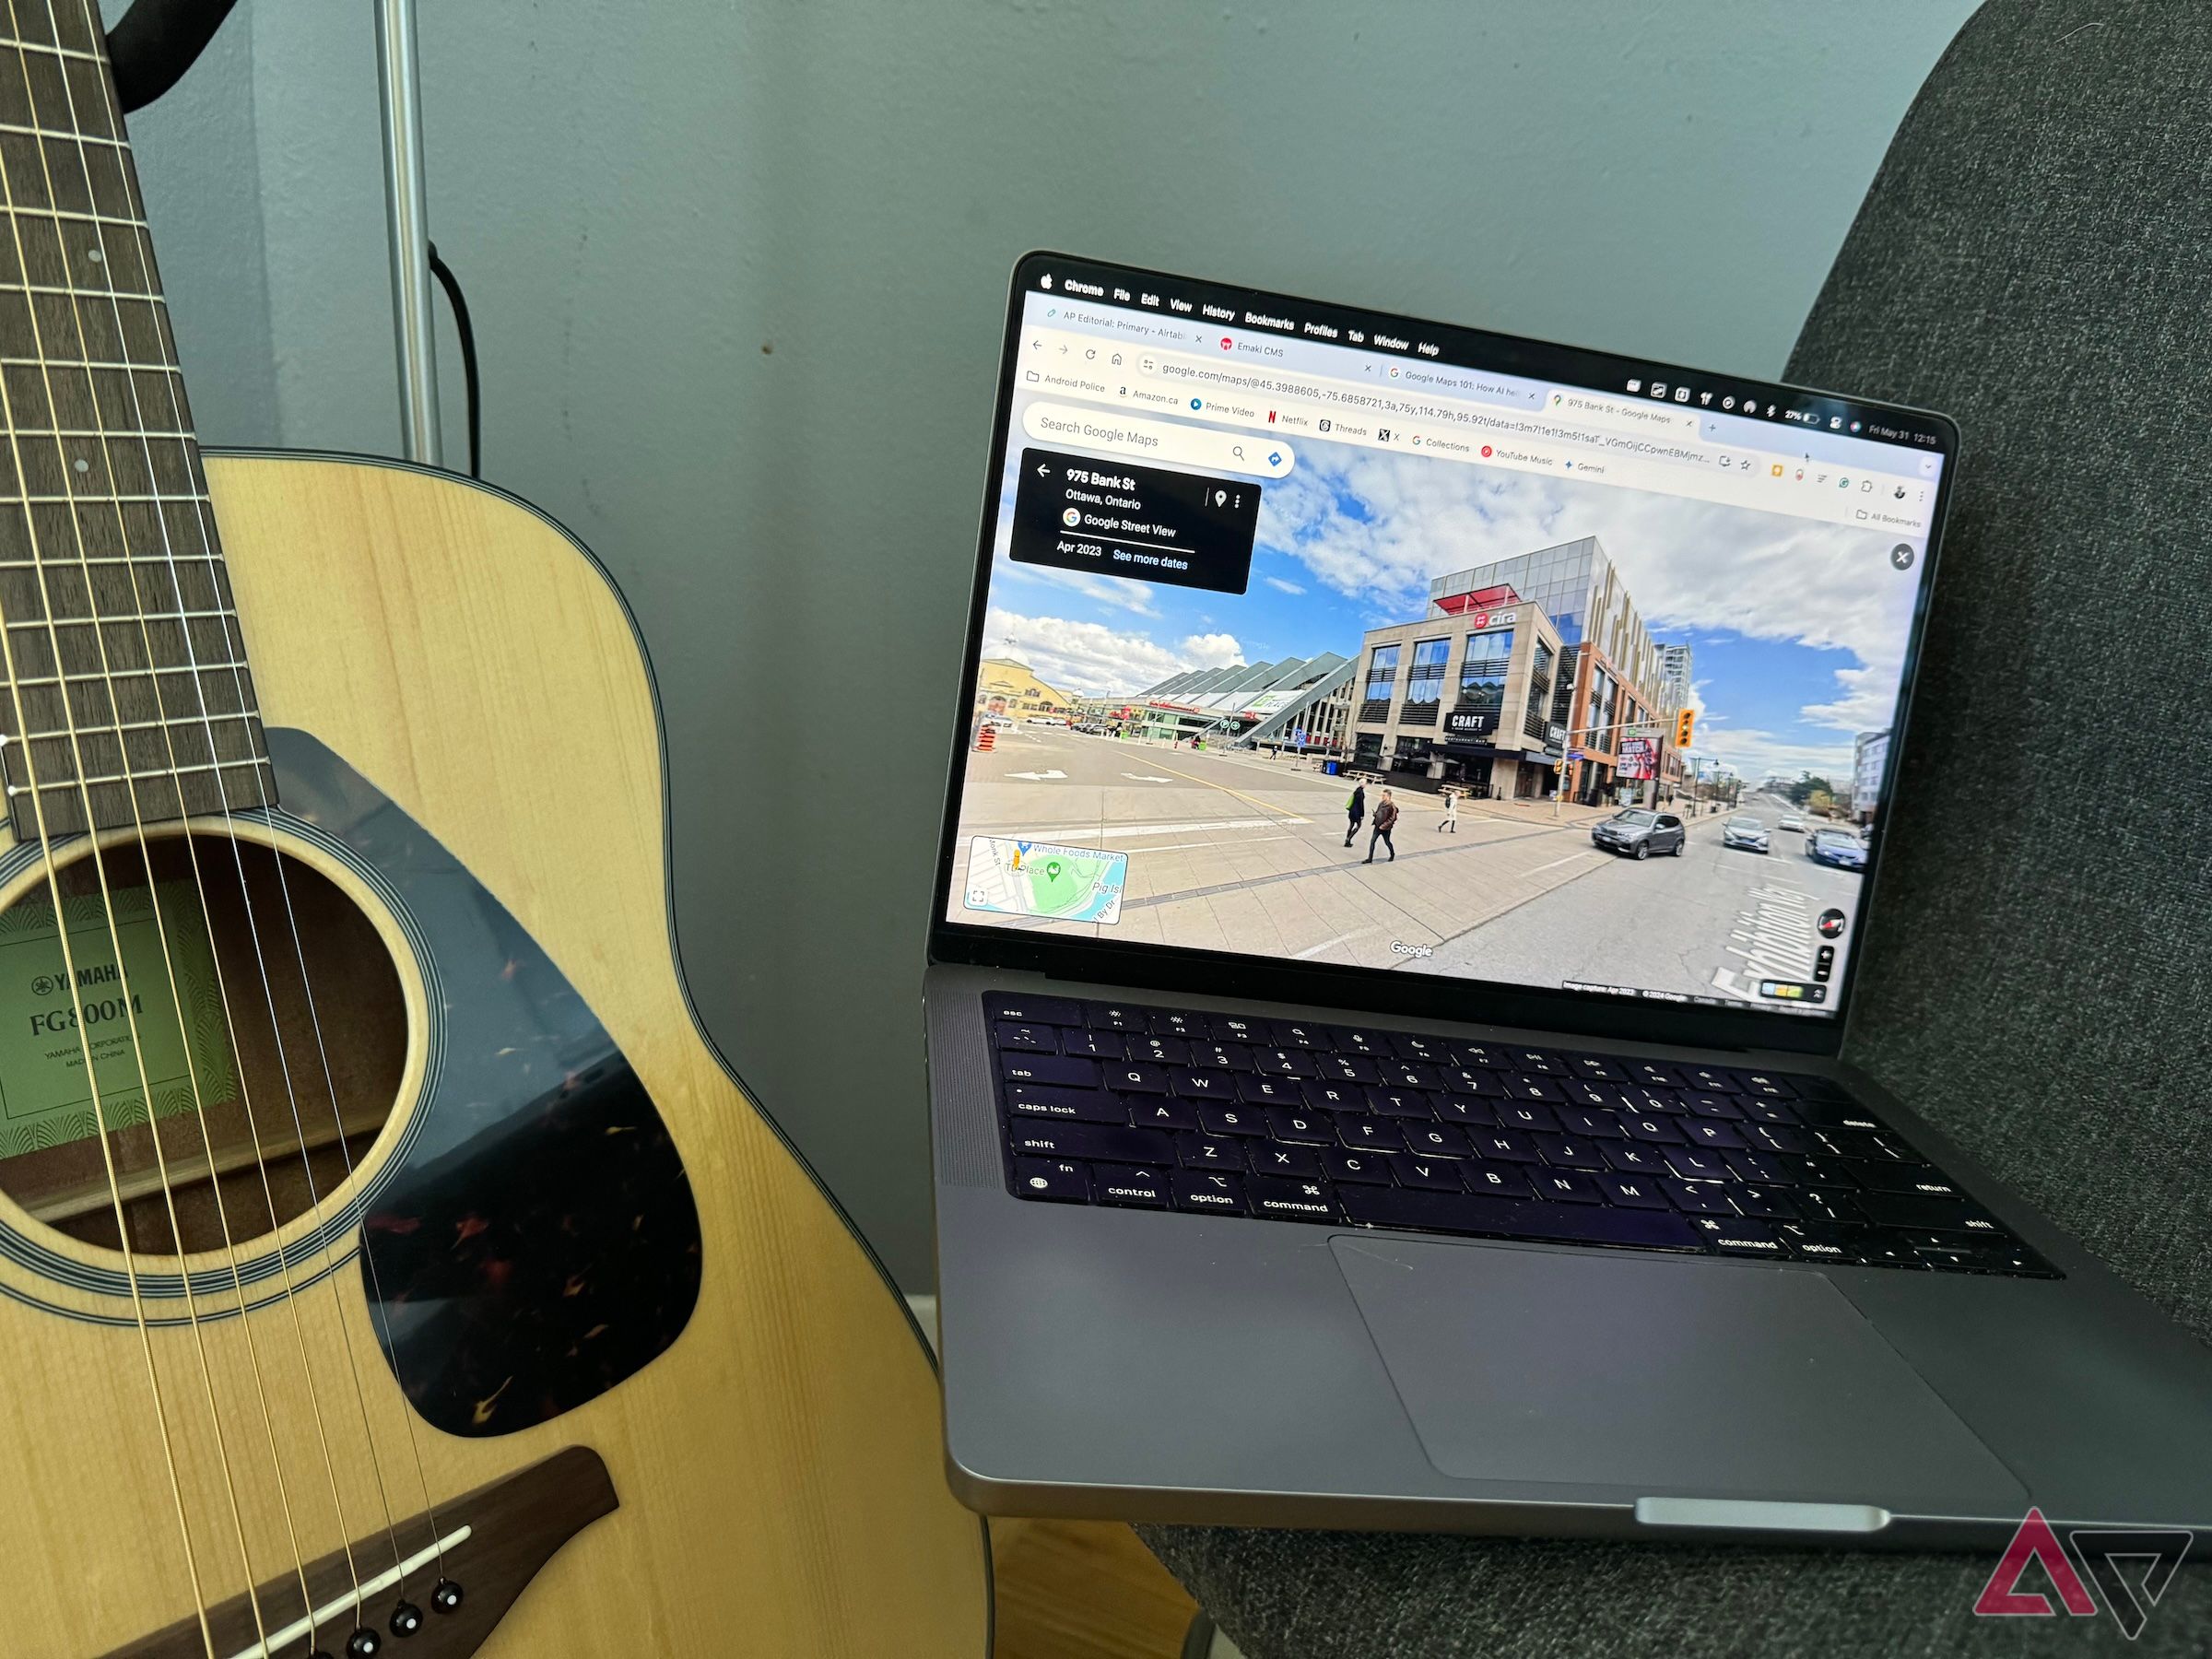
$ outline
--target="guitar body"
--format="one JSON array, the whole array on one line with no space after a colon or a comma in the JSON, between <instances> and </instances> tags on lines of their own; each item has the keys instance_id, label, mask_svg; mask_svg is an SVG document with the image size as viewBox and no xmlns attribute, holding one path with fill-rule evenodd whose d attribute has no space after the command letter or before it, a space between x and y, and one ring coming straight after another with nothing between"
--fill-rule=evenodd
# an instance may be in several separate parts
<instances>
[{"instance_id":1,"label":"guitar body","mask_svg":"<svg viewBox=\"0 0 2212 1659\"><path fill-rule=\"evenodd\" d=\"M116 1288L117 1252L58 1230L0 1195L0 1550L10 1589L0 1650L19 1654L237 1653L255 1638L202 1632L197 1612L265 1585L264 1635L349 1572L357 1579L445 1533L473 1491L472 1535L405 1584L418 1605L441 1575L462 1583L483 1632L461 1642L437 1612L406 1652L440 1654L982 1655L989 1643L985 1539L943 1481L935 1382L924 1347L879 1267L700 1036L671 953L661 741L652 681L628 615L600 569L554 524L488 488L395 465L240 455L206 464L280 794L273 810L192 819L194 835L282 848L324 908L351 909L338 958L315 964L317 1035L352 1092L390 1093L351 1159L270 1235L186 1260L138 1258L146 1332ZM385 1058L351 1059L350 1019L373 1005ZM41 879L35 846L15 847L0 905ZM314 1647L343 1653L351 1618L317 1631ZM294 1031L288 1085L307 1094ZM306 1659L305 1638L270 1647Z\"/></svg>"}]
</instances>

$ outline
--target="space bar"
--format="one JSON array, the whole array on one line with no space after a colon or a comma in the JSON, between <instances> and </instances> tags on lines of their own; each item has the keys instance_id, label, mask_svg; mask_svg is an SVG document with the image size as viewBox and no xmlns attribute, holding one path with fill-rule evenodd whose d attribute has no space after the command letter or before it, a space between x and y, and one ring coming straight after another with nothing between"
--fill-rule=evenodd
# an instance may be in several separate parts
<instances>
[{"instance_id":1,"label":"space bar","mask_svg":"<svg viewBox=\"0 0 2212 1659\"><path fill-rule=\"evenodd\" d=\"M1689 1225L1672 1211L1617 1209L1601 1206L1512 1201L1486 1195L1346 1184L1335 1189L1349 1219L1363 1225L1549 1241L1699 1251L1702 1243Z\"/></svg>"}]
</instances>

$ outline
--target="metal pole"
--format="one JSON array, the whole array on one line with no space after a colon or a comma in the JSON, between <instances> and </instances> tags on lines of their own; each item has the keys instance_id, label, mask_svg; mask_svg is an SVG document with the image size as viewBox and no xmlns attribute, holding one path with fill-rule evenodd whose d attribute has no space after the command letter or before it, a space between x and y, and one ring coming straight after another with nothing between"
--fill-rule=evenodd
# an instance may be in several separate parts
<instances>
[{"instance_id":1,"label":"metal pole","mask_svg":"<svg viewBox=\"0 0 2212 1659\"><path fill-rule=\"evenodd\" d=\"M378 0L377 40L403 455L407 459L432 465L442 465L424 175L415 16L412 0Z\"/></svg>"}]
</instances>

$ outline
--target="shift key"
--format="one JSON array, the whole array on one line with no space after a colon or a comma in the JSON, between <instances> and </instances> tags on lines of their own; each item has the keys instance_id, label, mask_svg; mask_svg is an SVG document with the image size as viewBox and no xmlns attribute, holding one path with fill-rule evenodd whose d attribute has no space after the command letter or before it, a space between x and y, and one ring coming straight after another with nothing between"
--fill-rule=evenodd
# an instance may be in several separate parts
<instances>
[{"instance_id":1,"label":"shift key","mask_svg":"<svg viewBox=\"0 0 2212 1659\"><path fill-rule=\"evenodd\" d=\"M1162 1131L1078 1123L1043 1122L1025 1118L1009 1125L1009 1142L1017 1155L1058 1158L1112 1163L1172 1166L1176 1160L1172 1138Z\"/></svg>"}]
</instances>

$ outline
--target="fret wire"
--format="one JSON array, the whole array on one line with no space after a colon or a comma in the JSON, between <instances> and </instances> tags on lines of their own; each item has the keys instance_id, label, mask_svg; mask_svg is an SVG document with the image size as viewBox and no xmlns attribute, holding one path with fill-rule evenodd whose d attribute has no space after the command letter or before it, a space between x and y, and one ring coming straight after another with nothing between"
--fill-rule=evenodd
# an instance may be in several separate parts
<instances>
[{"instance_id":1,"label":"fret wire","mask_svg":"<svg viewBox=\"0 0 2212 1659\"><path fill-rule=\"evenodd\" d=\"M74 359L42 359L37 357L0 357L0 367L45 368L59 362L60 366L72 370L99 370L150 373L181 374L182 371L176 365L161 363L146 363Z\"/></svg>"},{"instance_id":2,"label":"fret wire","mask_svg":"<svg viewBox=\"0 0 2212 1659\"><path fill-rule=\"evenodd\" d=\"M127 141L112 137L90 134L80 134L17 124L0 123L0 132L55 139L64 142L78 142L124 149L128 147Z\"/></svg>"},{"instance_id":3,"label":"fret wire","mask_svg":"<svg viewBox=\"0 0 2212 1659\"><path fill-rule=\"evenodd\" d=\"M167 305L162 293L88 287L81 288L64 285L29 285L19 283L0 283L0 292L71 296L76 298L127 300L136 302ZM52 359L61 363L65 359Z\"/></svg>"},{"instance_id":4,"label":"fret wire","mask_svg":"<svg viewBox=\"0 0 2212 1659\"><path fill-rule=\"evenodd\" d=\"M40 218L87 223L112 224L129 227L140 231L150 232L150 224L146 220L128 217L52 208L18 206L11 211L18 218Z\"/></svg>"},{"instance_id":5,"label":"fret wire","mask_svg":"<svg viewBox=\"0 0 2212 1659\"><path fill-rule=\"evenodd\" d=\"M36 785L40 792L60 789L78 790L101 785L160 779L178 778L190 774L261 767L270 763L265 758L256 757L245 759L58 780ZM6 793L10 797L31 793L31 785L6 785Z\"/></svg>"},{"instance_id":6,"label":"fret wire","mask_svg":"<svg viewBox=\"0 0 2212 1659\"><path fill-rule=\"evenodd\" d=\"M121 626L134 622L225 618L238 620L235 609L227 608L180 611L120 612L104 616L48 618L4 624L7 629L54 628L70 626L100 627Z\"/></svg>"},{"instance_id":7,"label":"fret wire","mask_svg":"<svg viewBox=\"0 0 2212 1659\"><path fill-rule=\"evenodd\" d=\"M65 438L189 440L196 442L196 432L190 429L167 430L122 428L103 429L46 429L29 427L19 427L13 429L18 438ZM81 366L73 362L61 365L74 370Z\"/></svg>"},{"instance_id":8,"label":"fret wire","mask_svg":"<svg viewBox=\"0 0 2212 1659\"><path fill-rule=\"evenodd\" d=\"M17 40L13 41L0 41L0 45L29 53L74 60L96 63L100 61L98 54L81 50L46 43Z\"/></svg>"},{"instance_id":9,"label":"fret wire","mask_svg":"<svg viewBox=\"0 0 2212 1659\"><path fill-rule=\"evenodd\" d=\"M182 494L115 494L88 490L79 495L0 495L0 505L16 504L48 505L60 503L155 502L178 503L205 503L208 499L202 493Z\"/></svg>"},{"instance_id":10,"label":"fret wire","mask_svg":"<svg viewBox=\"0 0 2212 1659\"><path fill-rule=\"evenodd\" d=\"M240 661L193 665L184 665L146 669L128 669L111 674L100 672L76 673L64 676L45 676L20 677L14 683L20 687L110 680L127 680L152 676L215 672L229 669L246 670L250 665Z\"/></svg>"},{"instance_id":11,"label":"fret wire","mask_svg":"<svg viewBox=\"0 0 2212 1659\"><path fill-rule=\"evenodd\" d=\"M187 713L159 720L76 725L75 735L95 735L180 726L194 729L205 723L257 722L261 717L256 709L231 713ZM20 739L0 732L0 749L9 743L69 739L73 734L68 729L34 732Z\"/></svg>"},{"instance_id":12,"label":"fret wire","mask_svg":"<svg viewBox=\"0 0 2212 1659\"><path fill-rule=\"evenodd\" d=\"M166 567L170 562L222 564L222 555L212 551L204 553L159 554L144 554L119 556L91 556L57 562L35 557L29 559L0 560L0 571L50 569L65 569L79 565L97 566L147 564Z\"/></svg>"}]
</instances>

